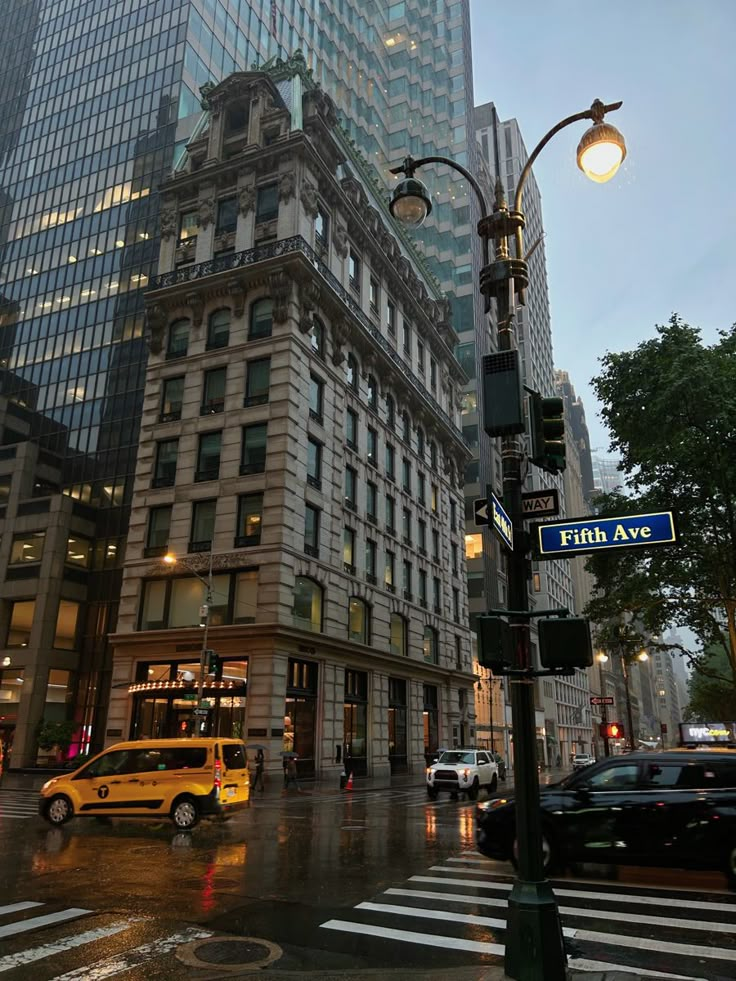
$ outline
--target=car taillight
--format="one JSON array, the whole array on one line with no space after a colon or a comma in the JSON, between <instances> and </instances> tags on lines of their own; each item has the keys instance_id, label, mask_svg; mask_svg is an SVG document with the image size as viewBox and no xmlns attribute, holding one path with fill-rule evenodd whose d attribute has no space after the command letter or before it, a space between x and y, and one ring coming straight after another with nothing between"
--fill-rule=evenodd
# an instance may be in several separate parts
<instances>
[{"instance_id":1,"label":"car taillight","mask_svg":"<svg viewBox=\"0 0 736 981\"><path fill-rule=\"evenodd\" d=\"M219 798L222 785L222 766L221 761L219 759L215 760L214 779L214 784L215 796Z\"/></svg>"}]
</instances>

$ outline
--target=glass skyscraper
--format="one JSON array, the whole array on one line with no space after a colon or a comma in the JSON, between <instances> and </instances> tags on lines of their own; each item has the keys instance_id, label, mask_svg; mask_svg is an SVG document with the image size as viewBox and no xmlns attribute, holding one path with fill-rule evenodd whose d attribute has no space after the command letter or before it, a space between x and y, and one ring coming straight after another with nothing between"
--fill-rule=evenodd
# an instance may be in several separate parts
<instances>
[{"instance_id":1,"label":"glass skyscraper","mask_svg":"<svg viewBox=\"0 0 736 981\"><path fill-rule=\"evenodd\" d=\"M406 155L445 154L475 169L469 0L87 0L4 0L0 12L0 393L28 418L21 430L6 412L0 439L8 445L30 437L60 461L58 484L44 490L60 490L92 510L97 547L77 640L79 654L74 701L89 726L106 699L108 664L104 636L114 627L120 580L117 559L123 551L136 455L146 357L142 294L155 270L158 247L158 185L168 174L200 119L200 86L301 48L315 79L334 97L345 129L365 160L365 174L391 185L388 169ZM489 331L475 331L481 315L475 293L480 260L474 229L478 208L463 180L445 168L430 168L423 174L434 198L433 215L419 235L429 266L449 296L469 371Z\"/></svg>"}]
</instances>

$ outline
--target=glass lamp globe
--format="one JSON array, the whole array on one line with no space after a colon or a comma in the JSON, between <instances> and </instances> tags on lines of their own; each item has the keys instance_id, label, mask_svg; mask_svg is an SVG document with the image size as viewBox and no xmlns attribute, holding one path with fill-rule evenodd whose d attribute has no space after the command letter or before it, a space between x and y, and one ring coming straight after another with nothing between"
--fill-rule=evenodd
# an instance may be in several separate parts
<instances>
[{"instance_id":1,"label":"glass lamp globe","mask_svg":"<svg viewBox=\"0 0 736 981\"><path fill-rule=\"evenodd\" d=\"M389 207L392 216L403 224L412 227L420 227L432 209L430 197L424 184L416 178L407 177L400 181L394 190Z\"/></svg>"},{"instance_id":2,"label":"glass lamp globe","mask_svg":"<svg viewBox=\"0 0 736 981\"><path fill-rule=\"evenodd\" d=\"M617 128L608 123L603 122L592 125L583 135L577 148L577 162L580 169L594 182L603 183L611 179L616 173L626 156L626 144L623 136Z\"/></svg>"}]
</instances>

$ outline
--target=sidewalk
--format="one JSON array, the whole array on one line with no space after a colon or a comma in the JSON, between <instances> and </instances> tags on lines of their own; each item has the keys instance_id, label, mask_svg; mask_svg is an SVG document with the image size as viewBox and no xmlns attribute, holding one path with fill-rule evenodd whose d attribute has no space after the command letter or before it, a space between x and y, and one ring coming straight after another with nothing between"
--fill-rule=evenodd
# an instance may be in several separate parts
<instances>
[{"instance_id":1,"label":"sidewalk","mask_svg":"<svg viewBox=\"0 0 736 981\"><path fill-rule=\"evenodd\" d=\"M225 975L195 970L189 975L190 981L212 981L226 977L234 981L252 981L255 973L274 981L372 981L413 979L411 981L508 981L502 965L488 967L480 966L463 968L432 970L399 968L391 970L385 969L334 970L313 972L289 971L268 968L236 974L229 972ZM567 981L649 981L644 976L619 970L605 971L578 971L567 968ZM667 975L660 975L660 981L668 981Z\"/></svg>"}]
</instances>

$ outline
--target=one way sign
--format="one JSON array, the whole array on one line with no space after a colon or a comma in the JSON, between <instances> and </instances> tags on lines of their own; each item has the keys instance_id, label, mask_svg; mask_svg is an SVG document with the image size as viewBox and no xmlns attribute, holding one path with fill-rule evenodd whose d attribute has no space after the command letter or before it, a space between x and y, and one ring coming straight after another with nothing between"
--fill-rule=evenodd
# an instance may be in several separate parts
<instances>
[{"instance_id":1,"label":"one way sign","mask_svg":"<svg viewBox=\"0 0 736 981\"><path fill-rule=\"evenodd\" d=\"M523 513L525 518L532 517L556 516L559 512L559 497L558 492L555 488L546 490L530 492L522 494L522 503Z\"/></svg>"},{"instance_id":2,"label":"one way sign","mask_svg":"<svg viewBox=\"0 0 736 981\"><path fill-rule=\"evenodd\" d=\"M474 522L476 526L487 526L490 522L490 518L488 510L489 506L489 502L488 499L479 499L474 501Z\"/></svg>"}]
</instances>

